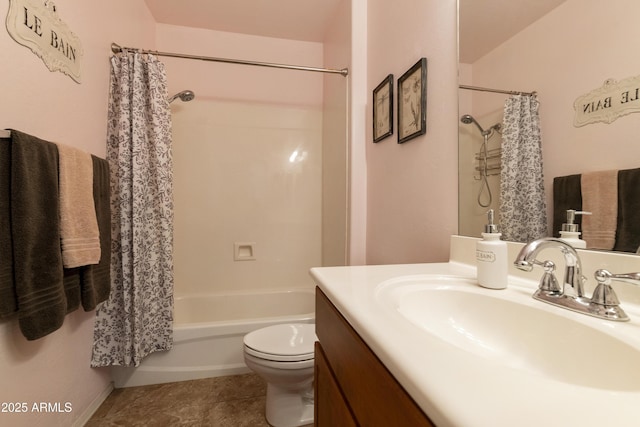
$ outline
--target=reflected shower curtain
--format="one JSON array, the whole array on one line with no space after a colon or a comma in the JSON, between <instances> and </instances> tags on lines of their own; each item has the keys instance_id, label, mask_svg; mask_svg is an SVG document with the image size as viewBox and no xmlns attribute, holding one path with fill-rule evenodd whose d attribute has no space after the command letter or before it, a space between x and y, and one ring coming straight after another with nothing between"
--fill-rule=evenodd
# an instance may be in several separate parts
<instances>
[{"instance_id":1,"label":"reflected shower curtain","mask_svg":"<svg viewBox=\"0 0 640 427\"><path fill-rule=\"evenodd\" d=\"M502 238L509 241L528 242L547 235L546 204L544 190L542 162L541 137L539 115L539 103L535 95L514 95L505 100L502 141L500 200L500 219Z\"/></svg>"},{"instance_id":2,"label":"reflected shower curtain","mask_svg":"<svg viewBox=\"0 0 640 427\"><path fill-rule=\"evenodd\" d=\"M138 366L145 356L155 351L169 350L172 346L173 270L173 219L171 122L164 65L155 56L134 52L123 52L111 57L111 77L108 113L107 155L110 167L112 224L111 295L97 311L94 332L94 342L91 366Z\"/></svg>"}]
</instances>

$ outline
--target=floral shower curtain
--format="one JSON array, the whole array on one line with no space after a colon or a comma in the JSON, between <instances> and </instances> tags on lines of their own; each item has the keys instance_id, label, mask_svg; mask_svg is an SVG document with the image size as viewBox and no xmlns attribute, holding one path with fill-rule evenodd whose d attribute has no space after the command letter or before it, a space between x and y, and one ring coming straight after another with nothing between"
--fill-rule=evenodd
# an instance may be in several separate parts
<instances>
[{"instance_id":1,"label":"floral shower curtain","mask_svg":"<svg viewBox=\"0 0 640 427\"><path fill-rule=\"evenodd\" d=\"M154 56L137 52L123 52L111 57L111 77L108 116L107 155L110 167L112 224L111 295L97 311L94 332L94 342L91 366L138 366L145 356L155 351L169 350L172 346L173 272L173 209L172 176L171 121L164 64Z\"/></svg>"},{"instance_id":2,"label":"floral shower curtain","mask_svg":"<svg viewBox=\"0 0 640 427\"><path fill-rule=\"evenodd\" d=\"M539 103L535 95L513 95L505 101L502 137L500 200L500 224L503 239L518 242L528 242L547 235L546 205L543 180L541 138L539 114Z\"/></svg>"}]
</instances>

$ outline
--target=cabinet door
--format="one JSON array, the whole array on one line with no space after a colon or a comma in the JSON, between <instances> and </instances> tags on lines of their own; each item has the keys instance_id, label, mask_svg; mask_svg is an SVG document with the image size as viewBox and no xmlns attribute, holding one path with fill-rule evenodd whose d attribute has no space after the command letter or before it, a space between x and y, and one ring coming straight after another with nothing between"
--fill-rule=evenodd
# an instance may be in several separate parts
<instances>
[{"instance_id":1,"label":"cabinet door","mask_svg":"<svg viewBox=\"0 0 640 427\"><path fill-rule=\"evenodd\" d=\"M316 332L327 362L355 420L362 426L371 427L409 426L414 427L434 427L434 425L362 339L319 288L316 288Z\"/></svg>"},{"instance_id":2,"label":"cabinet door","mask_svg":"<svg viewBox=\"0 0 640 427\"><path fill-rule=\"evenodd\" d=\"M354 421L340 389L326 360L326 358L320 344L316 341L315 350L315 377L314 382L315 404L314 425L317 427L358 427Z\"/></svg>"}]
</instances>

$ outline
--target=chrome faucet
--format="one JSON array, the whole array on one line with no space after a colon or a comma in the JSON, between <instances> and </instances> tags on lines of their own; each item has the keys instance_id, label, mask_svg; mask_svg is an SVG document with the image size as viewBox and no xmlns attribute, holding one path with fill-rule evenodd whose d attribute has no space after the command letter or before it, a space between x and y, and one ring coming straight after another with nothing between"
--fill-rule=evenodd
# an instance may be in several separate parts
<instances>
[{"instance_id":1,"label":"chrome faucet","mask_svg":"<svg viewBox=\"0 0 640 427\"><path fill-rule=\"evenodd\" d=\"M540 289L548 293L556 295L561 295L565 294L567 285L573 289L575 296L580 298L584 296L584 278L582 275L582 268L580 259L575 249L564 241L556 238L542 238L528 243L520 252L514 263L516 267L521 270L529 272L533 269L534 265L539 265L545 268L545 274L541 280L554 281L549 275L553 275L555 267L551 261L540 262L535 258L541 250L548 248L557 248L563 253L565 261L565 272L563 286L559 289L550 289L545 286L541 286Z\"/></svg>"},{"instance_id":2,"label":"chrome faucet","mask_svg":"<svg viewBox=\"0 0 640 427\"><path fill-rule=\"evenodd\" d=\"M591 299L584 296L584 283L585 279L582 275L582 268L580 259L575 249L562 240L554 238L542 238L531 242L524 246L513 263L520 270L530 272L535 265L542 266L545 272L541 279L539 287L533 295L533 298L553 305L592 316L609 320L628 321L629 317L619 305L619 301L615 293L610 285L612 280L617 280L629 282L640 285L640 273L614 274L602 269L595 272L595 277L598 284ZM536 257L540 251L547 248L557 248L563 253L565 261L565 276L561 287L554 275L555 265L550 261L539 262ZM575 295L566 295L567 285L574 290Z\"/></svg>"}]
</instances>

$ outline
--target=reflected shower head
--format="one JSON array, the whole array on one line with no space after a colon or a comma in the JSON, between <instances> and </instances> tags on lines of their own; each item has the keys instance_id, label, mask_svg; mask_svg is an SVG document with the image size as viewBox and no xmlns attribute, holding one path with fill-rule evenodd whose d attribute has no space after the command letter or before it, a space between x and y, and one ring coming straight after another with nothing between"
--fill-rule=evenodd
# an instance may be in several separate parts
<instances>
[{"instance_id":1,"label":"reflected shower head","mask_svg":"<svg viewBox=\"0 0 640 427\"><path fill-rule=\"evenodd\" d=\"M469 124L474 123L476 126L480 131L483 136L487 136L490 135L493 130L500 131L502 126L500 123L498 123L492 126L487 130L484 130L478 122L471 115L467 114L466 114L461 117L461 122L465 124Z\"/></svg>"},{"instance_id":2,"label":"reflected shower head","mask_svg":"<svg viewBox=\"0 0 640 427\"><path fill-rule=\"evenodd\" d=\"M471 115L466 114L461 117L461 122L465 124L470 124L475 121Z\"/></svg>"},{"instance_id":3,"label":"reflected shower head","mask_svg":"<svg viewBox=\"0 0 640 427\"><path fill-rule=\"evenodd\" d=\"M194 92L190 90L185 90L176 94L169 98L168 102L170 103L176 99L176 98L180 98L181 101L186 102L193 100L195 96Z\"/></svg>"},{"instance_id":4,"label":"reflected shower head","mask_svg":"<svg viewBox=\"0 0 640 427\"><path fill-rule=\"evenodd\" d=\"M485 131L480 125L471 115L467 114L466 114L461 117L461 122L465 124L469 124L474 123L478 128L483 135L485 134Z\"/></svg>"}]
</instances>

